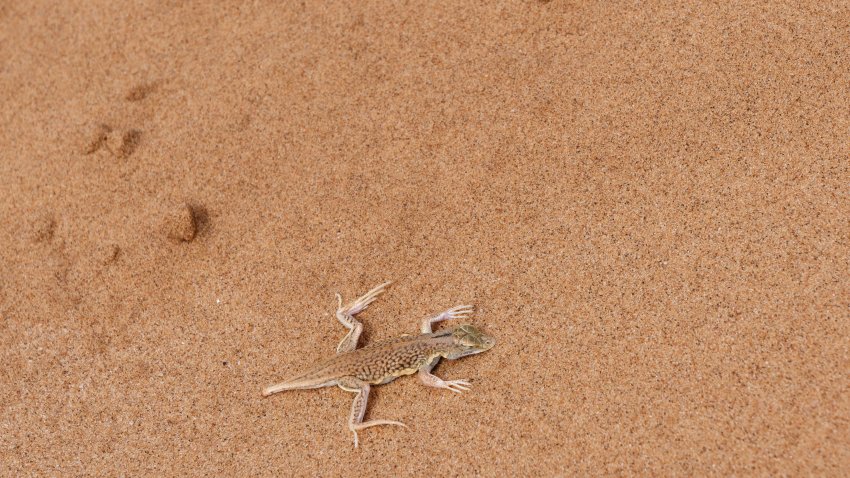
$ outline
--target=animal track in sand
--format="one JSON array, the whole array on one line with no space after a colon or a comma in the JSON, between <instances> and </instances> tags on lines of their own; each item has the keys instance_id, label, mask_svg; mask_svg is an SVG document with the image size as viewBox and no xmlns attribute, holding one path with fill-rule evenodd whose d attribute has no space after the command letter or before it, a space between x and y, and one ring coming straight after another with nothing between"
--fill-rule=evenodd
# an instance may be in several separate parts
<instances>
[{"instance_id":1,"label":"animal track in sand","mask_svg":"<svg viewBox=\"0 0 850 478\"><path fill-rule=\"evenodd\" d=\"M108 138L108 134L112 131L111 127L105 124L100 124L95 127L90 140L84 148L82 153L89 155L94 153L102 147Z\"/></svg>"},{"instance_id":2,"label":"animal track in sand","mask_svg":"<svg viewBox=\"0 0 850 478\"><path fill-rule=\"evenodd\" d=\"M186 243L194 241L199 234L207 228L209 220L207 210L203 206L184 202L172 208L165 216L163 228L166 236L171 240L178 243Z\"/></svg>"},{"instance_id":3,"label":"animal track in sand","mask_svg":"<svg viewBox=\"0 0 850 478\"><path fill-rule=\"evenodd\" d=\"M90 155L98 151L102 148L107 150L114 156L118 158L126 158L133 154L141 142L142 132L137 129L115 129L108 125L103 123L96 126L90 136L90 138L83 150L83 154Z\"/></svg>"},{"instance_id":4,"label":"animal track in sand","mask_svg":"<svg viewBox=\"0 0 850 478\"><path fill-rule=\"evenodd\" d=\"M95 252L95 255L98 261L103 265L108 265L115 262L118 258L121 252L120 248L117 244L111 243L106 243L108 244L103 244L98 247Z\"/></svg>"},{"instance_id":5,"label":"animal track in sand","mask_svg":"<svg viewBox=\"0 0 850 478\"><path fill-rule=\"evenodd\" d=\"M141 131L135 129L131 129L124 132L121 136L121 140L120 145L113 154L120 158L125 158L130 156L138 147L141 141Z\"/></svg>"},{"instance_id":6,"label":"animal track in sand","mask_svg":"<svg viewBox=\"0 0 850 478\"><path fill-rule=\"evenodd\" d=\"M132 102L136 102L145 99L148 95L156 90L158 86L158 82L152 82L148 83L143 83L136 86L129 90L126 94L124 98L127 101Z\"/></svg>"},{"instance_id":7,"label":"animal track in sand","mask_svg":"<svg viewBox=\"0 0 850 478\"><path fill-rule=\"evenodd\" d=\"M35 243L47 242L53 239L57 225L55 218L49 214L44 214L37 217L32 221L31 228L31 240Z\"/></svg>"}]
</instances>

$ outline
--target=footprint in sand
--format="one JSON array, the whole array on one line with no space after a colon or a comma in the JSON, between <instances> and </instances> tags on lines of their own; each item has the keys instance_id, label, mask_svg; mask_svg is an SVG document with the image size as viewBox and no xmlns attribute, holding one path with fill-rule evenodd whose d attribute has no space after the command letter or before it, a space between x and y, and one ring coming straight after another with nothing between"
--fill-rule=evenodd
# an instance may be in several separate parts
<instances>
[{"instance_id":1,"label":"footprint in sand","mask_svg":"<svg viewBox=\"0 0 850 478\"><path fill-rule=\"evenodd\" d=\"M90 138L82 150L85 155L91 155L102 149L106 150L117 158L126 158L133 154L141 142L142 134L140 130L136 129L115 129L106 124L98 124L90 134Z\"/></svg>"},{"instance_id":2,"label":"footprint in sand","mask_svg":"<svg viewBox=\"0 0 850 478\"><path fill-rule=\"evenodd\" d=\"M159 82L151 82L149 83L143 83L136 86L132 88L127 92L125 96L125 100L131 102L135 102L140 101L146 98L147 96L155 91L159 85Z\"/></svg>"},{"instance_id":3,"label":"footprint in sand","mask_svg":"<svg viewBox=\"0 0 850 478\"><path fill-rule=\"evenodd\" d=\"M53 215L47 214L42 214L33 219L31 224L30 237L33 243L40 243L52 241L56 231L57 223Z\"/></svg>"},{"instance_id":4,"label":"footprint in sand","mask_svg":"<svg viewBox=\"0 0 850 478\"><path fill-rule=\"evenodd\" d=\"M142 133L138 128L115 128L105 123L100 123L94 127L82 149L82 154L91 155L102 149L109 151L115 158L126 158L132 155L141 143ZM139 102L145 99L159 87L160 82L154 81L139 84L128 90L124 97L127 102Z\"/></svg>"},{"instance_id":5,"label":"footprint in sand","mask_svg":"<svg viewBox=\"0 0 850 478\"><path fill-rule=\"evenodd\" d=\"M163 229L167 238L176 243L186 243L194 241L199 233L203 232L206 228L208 224L208 214L206 208L200 205L185 202L171 208L166 214L163 223Z\"/></svg>"}]
</instances>

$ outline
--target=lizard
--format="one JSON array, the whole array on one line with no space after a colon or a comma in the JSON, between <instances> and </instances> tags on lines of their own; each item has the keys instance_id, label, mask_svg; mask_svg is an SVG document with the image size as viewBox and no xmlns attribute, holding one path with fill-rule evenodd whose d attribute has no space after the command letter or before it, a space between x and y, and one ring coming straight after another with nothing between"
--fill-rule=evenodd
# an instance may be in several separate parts
<instances>
[{"instance_id":1,"label":"lizard","mask_svg":"<svg viewBox=\"0 0 850 478\"><path fill-rule=\"evenodd\" d=\"M431 325L439 322L467 318L473 313L474 307L470 305L456 306L421 322L420 335L404 334L400 337L387 339L359 348L358 341L364 326L354 316L363 311L383 292L390 282L386 282L375 287L344 307L341 295L336 293L337 304L336 319L350 330L337 346L337 355L285 381L266 387L263 391L263 396L268 396L282 391L337 386L346 391L355 393L347 428L354 434L354 448L358 447L358 431L378 425L392 425L406 427L404 423L392 420L374 419L363 422L371 386L389 383L401 376L417 373L420 380L426 386L445 389L458 393L469 390L471 384L466 380L444 380L430 373L442 357L452 360L486 351L494 346L496 340L473 325L465 324L434 332Z\"/></svg>"}]
</instances>

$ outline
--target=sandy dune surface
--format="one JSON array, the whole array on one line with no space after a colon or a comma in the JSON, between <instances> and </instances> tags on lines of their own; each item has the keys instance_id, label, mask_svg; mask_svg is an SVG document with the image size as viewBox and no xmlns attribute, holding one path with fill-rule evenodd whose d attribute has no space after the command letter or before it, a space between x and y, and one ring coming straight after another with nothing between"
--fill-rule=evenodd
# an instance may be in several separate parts
<instances>
[{"instance_id":1,"label":"sandy dune surface","mask_svg":"<svg viewBox=\"0 0 850 478\"><path fill-rule=\"evenodd\" d=\"M847 475L850 464L850 7L844 2L416 2L127 2L123 1L0 2L0 446L0 474L7 476L302 476ZM416 331L419 319L458 304L477 304L473 322L499 339L489 352L440 365L435 374L474 383L465 395L422 387L413 376L373 390L367 417L406 421L410 428L383 427L362 431L357 451L346 427L352 394L333 388L260 397L262 388L330 356L345 331L333 318L335 291L350 299L387 279L395 284L362 315L366 342Z\"/></svg>"}]
</instances>

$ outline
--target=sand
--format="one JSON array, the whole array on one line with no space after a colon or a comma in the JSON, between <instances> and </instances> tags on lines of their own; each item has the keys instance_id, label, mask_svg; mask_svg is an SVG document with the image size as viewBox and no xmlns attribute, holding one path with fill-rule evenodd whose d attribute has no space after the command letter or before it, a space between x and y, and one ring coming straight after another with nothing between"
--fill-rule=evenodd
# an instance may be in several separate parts
<instances>
[{"instance_id":1,"label":"sand","mask_svg":"<svg viewBox=\"0 0 850 478\"><path fill-rule=\"evenodd\" d=\"M842 2L710 3L430 2L138 2L2 2L0 20L0 472L4 476L305 476L840 475L850 469L850 6ZM500 341L487 353L439 365L437 375L474 382L464 396L423 387L411 376L373 390L368 417L402 420L411 427L364 430L356 451L346 424L353 395L333 388L260 397L262 388L331 355L345 330L333 319L335 291L350 299L386 279L396 282L362 317L366 342L416 331L419 319L458 304L476 303L474 322Z\"/></svg>"}]
</instances>

